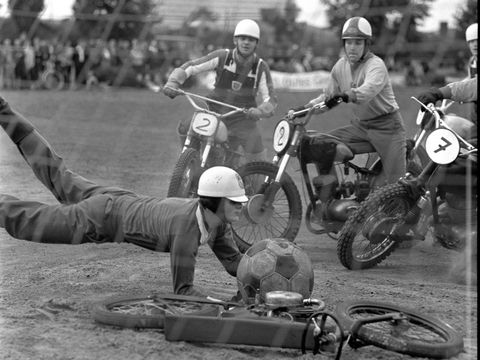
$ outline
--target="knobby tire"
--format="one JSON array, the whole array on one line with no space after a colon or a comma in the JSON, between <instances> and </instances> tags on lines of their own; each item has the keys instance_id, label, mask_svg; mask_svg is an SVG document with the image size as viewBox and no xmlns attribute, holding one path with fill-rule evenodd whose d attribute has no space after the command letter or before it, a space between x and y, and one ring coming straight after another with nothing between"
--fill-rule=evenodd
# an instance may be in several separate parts
<instances>
[{"instance_id":1,"label":"knobby tire","mask_svg":"<svg viewBox=\"0 0 480 360\"><path fill-rule=\"evenodd\" d=\"M200 175L200 157L198 151L194 149L189 148L180 154L180 156L174 168L167 193L167 197L195 197L198 185L198 179ZM182 189L184 186L185 180L190 181L190 183L187 189Z\"/></svg>"},{"instance_id":2,"label":"knobby tire","mask_svg":"<svg viewBox=\"0 0 480 360\"><path fill-rule=\"evenodd\" d=\"M345 223L340 232L337 243L337 255L343 266L352 270L365 269L373 267L380 263L392 253L399 245L400 241L395 241L399 239L392 239L384 240L384 247L373 257L363 259L359 259L354 253L354 245L357 235L361 235L363 227L368 219L380 211L382 205L390 203L393 200L400 200L411 207L414 201L408 197L406 186L398 183L386 185L368 196L366 200L362 202L359 208L355 210ZM367 241L364 243L369 244Z\"/></svg>"},{"instance_id":3,"label":"knobby tire","mask_svg":"<svg viewBox=\"0 0 480 360\"><path fill-rule=\"evenodd\" d=\"M282 218L279 216L265 224L256 224L244 218L240 221L232 224L232 231L234 239L238 246L240 251L244 252L256 242L268 238L285 238L290 241L294 240L301 226L302 212L302 201L296 185L288 174L284 172L280 188L272 206L280 208L280 203L286 202L285 207L288 208L288 213ZM253 176L255 181L255 175L260 175L263 179L266 175L272 180L277 173L278 167L273 164L266 162L252 162L244 165L237 169L237 170L244 182L247 196L251 197L255 191L250 185L254 181L250 181L248 177Z\"/></svg>"}]
</instances>

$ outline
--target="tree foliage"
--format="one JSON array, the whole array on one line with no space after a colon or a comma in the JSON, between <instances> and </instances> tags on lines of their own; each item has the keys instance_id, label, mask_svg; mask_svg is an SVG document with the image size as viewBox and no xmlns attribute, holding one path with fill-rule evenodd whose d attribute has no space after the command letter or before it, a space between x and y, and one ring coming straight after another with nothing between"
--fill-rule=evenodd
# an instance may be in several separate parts
<instances>
[{"instance_id":1,"label":"tree foliage","mask_svg":"<svg viewBox=\"0 0 480 360\"><path fill-rule=\"evenodd\" d=\"M74 15L76 19L76 31L86 37L99 37L107 39L111 38L120 39L129 39L145 37L151 24L156 21L160 21L160 19L153 19L149 17L155 5L153 0L75 0L73 7Z\"/></svg>"},{"instance_id":2,"label":"tree foliage","mask_svg":"<svg viewBox=\"0 0 480 360\"><path fill-rule=\"evenodd\" d=\"M12 19L16 24L20 32L29 33L32 26L35 22L44 8L44 0L8 0L8 7L10 10Z\"/></svg>"},{"instance_id":3,"label":"tree foliage","mask_svg":"<svg viewBox=\"0 0 480 360\"><path fill-rule=\"evenodd\" d=\"M394 42L398 36L409 42L421 41L421 37L418 32L417 28L420 23L428 14L430 3L434 0L320 0L326 7L331 26L337 30L339 34L346 19L355 16L363 16L371 23L374 39L380 40L380 44L388 44Z\"/></svg>"},{"instance_id":4,"label":"tree foliage","mask_svg":"<svg viewBox=\"0 0 480 360\"><path fill-rule=\"evenodd\" d=\"M455 24L457 32L459 38L464 38L466 28L470 25L477 22L478 4L477 0L467 0L463 6L458 10L456 14L454 14Z\"/></svg>"}]
</instances>

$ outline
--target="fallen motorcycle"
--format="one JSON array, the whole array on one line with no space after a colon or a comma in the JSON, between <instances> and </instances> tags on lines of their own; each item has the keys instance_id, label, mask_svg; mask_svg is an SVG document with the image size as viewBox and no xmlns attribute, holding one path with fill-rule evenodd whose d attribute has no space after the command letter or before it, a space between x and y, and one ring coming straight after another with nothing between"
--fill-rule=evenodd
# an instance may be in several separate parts
<instances>
[{"instance_id":1,"label":"fallen motorcycle","mask_svg":"<svg viewBox=\"0 0 480 360\"><path fill-rule=\"evenodd\" d=\"M414 154L423 159L424 169L416 176L409 174L396 183L382 187L367 198L346 222L339 235L337 246L337 254L343 266L349 269L364 269L373 267L380 263L387 257L403 242L414 240L423 240L430 229L434 239L445 248L462 250L469 241L476 241L477 226L476 181L477 148L466 140L472 136L476 137L476 125L464 118L450 114L445 114L441 107L437 108L432 103L423 111L419 111L417 118L418 131L415 136Z\"/></svg>"},{"instance_id":2,"label":"fallen motorcycle","mask_svg":"<svg viewBox=\"0 0 480 360\"><path fill-rule=\"evenodd\" d=\"M382 174L382 166L379 156L369 142L349 144L330 134L305 129L314 113L323 113L329 110L323 101L312 108L289 113L277 123L273 136L273 147L276 153L272 162L251 162L237 169L244 182L247 195L250 199L244 208L242 219L232 225L234 237L241 250L246 250L258 239L281 237L293 241L300 229L302 216L302 201L297 187L286 170L291 159L297 157L300 165L302 178L308 194L305 222L308 230L314 234L327 234L334 239L349 215L369 194ZM415 174L419 173L421 169L417 163L410 159L410 151L407 145L407 170ZM330 172L333 163L334 172Z\"/></svg>"},{"instance_id":3,"label":"fallen motorcycle","mask_svg":"<svg viewBox=\"0 0 480 360\"><path fill-rule=\"evenodd\" d=\"M205 169L218 165L223 165L233 168L239 167L244 154L238 149L233 149L229 146L227 129L223 119L235 114L246 111L246 109L233 106L213 99L189 92L178 89L175 90L186 97L195 110L186 135L181 153L175 165L168 188L167 197L197 197L198 179ZM208 109L208 106L201 106L196 103L194 98L205 101L218 104L233 110L224 114L220 114Z\"/></svg>"},{"instance_id":4,"label":"fallen motorcycle","mask_svg":"<svg viewBox=\"0 0 480 360\"><path fill-rule=\"evenodd\" d=\"M217 299L167 294L154 294L147 296L126 296L111 298L93 305L93 317L98 323L130 328L157 328L164 329L165 339L171 341L183 341L247 345L299 349L305 354L309 349L315 354L334 355L336 360L340 359L342 351L347 344L354 349L370 345L408 355L435 358L446 358L457 355L464 347L462 336L446 323L440 320L397 305L361 300L351 300L337 304L334 314L325 310L325 302L315 299L304 299L299 293L282 291L273 291L266 294L265 302L248 305L223 301Z\"/></svg>"}]
</instances>

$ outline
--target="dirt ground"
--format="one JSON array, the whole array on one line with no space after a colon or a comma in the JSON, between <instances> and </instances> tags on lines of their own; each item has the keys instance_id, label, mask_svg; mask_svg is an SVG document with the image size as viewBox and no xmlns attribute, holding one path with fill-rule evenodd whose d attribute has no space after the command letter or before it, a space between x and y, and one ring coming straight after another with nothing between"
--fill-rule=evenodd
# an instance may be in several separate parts
<instances>
[{"instance_id":1,"label":"dirt ground","mask_svg":"<svg viewBox=\"0 0 480 360\"><path fill-rule=\"evenodd\" d=\"M16 360L31 359L239 359L327 359L323 356L303 355L298 350L175 342L167 342L161 330L125 330L95 323L90 312L93 303L114 295L146 293L157 291L171 292L171 282L168 254L156 253L128 244L48 245L15 240L0 228L0 358ZM175 135L175 126L180 116L191 116L191 109L185 99L170 100L144 91L58 92L1 92L9 102L28 116L65 159L69 166L83 175L101 183L125 187L147 195L165 196L169 177L179 150ZM430 239L409 249L399 250L378 267L369 270L353 272L342 267L336 256L335 241L325 236L313 236L303 226L296 242L310 254L314 266L315 284L312 296L324 300L329 311L339 302L346 299L365 299L398 304L444 320L464 336L465 351L453 359L460 360L477 360L477 285L463 284L451 270L453 265L464 260L461 254L433 245ZM54 203L54 198L37 181L6 135L0 131L0 192L28 199ZM236 291L236 282L223 269L208 247L201 247L194 282L214 297L229 299ZM415 359L373 347L366 347L358 350L344 349L342 360L390 359ZM311 94L285 96L282 107L297 105L308 99ZM271 137L272 123L264 126L267 142ZM405 110L404 119L413 112L400 104ZM399 98L406 99L412 94L402 93ZM326 124L338 123L333 119L327 119Z\"/></svg>"}]
</instances>

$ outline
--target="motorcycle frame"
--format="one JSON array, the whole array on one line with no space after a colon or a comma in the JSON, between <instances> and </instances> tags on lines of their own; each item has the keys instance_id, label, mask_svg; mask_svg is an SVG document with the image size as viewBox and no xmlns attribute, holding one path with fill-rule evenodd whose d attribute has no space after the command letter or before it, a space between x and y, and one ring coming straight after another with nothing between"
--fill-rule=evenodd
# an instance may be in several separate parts
<instances>
[{"instance_id":1,"label":"motorcycle frame","mask_svg":"<svg viewBox=\"0 0 480 360\"><path fill-rule=\"evenodd\" d=\"M286 171L287 166L292 158L297 158L301 167L303 184L305 184L307 191L309 200L313 210L316 210L316 200L307 165L302 163L298 155L298 151L301 139L307 132L306 127L315 110L325 111L329 110L323 102L312 108L298 111L293 114L298 115L307 112L306 119L301 122L297 122L293 123L293 131L287 150L284 154L277 152L271 162L279 167L273 183L273 189L278 189L283 175ZM352 169L357 173L363 175L375 175L379 166L381 166L381 161L379 157L367 168L355 165L351 161L339 162L332 164L337 178L339 178L338 169L343 164L344 174L348 176L348 170ZM276 190L270 192L272 196L265 196L265 207L270 206ZM369 185L372 186L374 179L372 178ZM292 125L291 120L288 124ZM326 137L330 135L325 133ZM266 182L270 181L266 178Z\"/></svg>"},{"instance_id":2,"label":"motorcycle frame","mask_svg":"<svg viewBox=\"0 0 480 360\"><path fill-rule=\"evenodd\" d=\"M477 152L477 149L451 128L443 119L443 115L445 111L453 102L443 102L441 107L437 108L432 104L425 106L413 97L411 98L420 103L432 116L427 122L419 124L421 128L414 137L415 145L413 151L423 159L428 159L424 164L423 169L419 175L415 177L407 177L402 183L406 185L411 198L415 201L416 206L420 197L429 194L427 200L429 201L428 205L432 211L433 226L440 224L438 209L438 203L437 199L440 194L437 185L438 181L432 180L436 174L443 177L443 174L438 174L443 165L436 163L428 157L425 149L421 146L425 136L428 131L432 131L440 128L444 128L453 132L465 149L464 153L459 153L458 157L466 157L472 153ZM425 116L419 112L419 115Z\"/></svg>"},{"instance_id":3,"label":"motorcycle frame","mask_svg":"<svg viewBox=\"0 0 480 360\"><path fill-rule=\"evenodd\" d=\"M205 168L210 152L215 143L215 139L218 129L223 121L224 118L241 112L245 113L247 109L237 107L229 104L196 94L178 89L176 91L185 96L190 103L194 108L197 112L203 112L215 116L218 121L214 133L210 136L205 136L197 133L193 128L193 121L190 121L189 127L185 141L182 149L182 153L189 148L193 148L201 153L201 169ZM220 114L207 108L198 105L193 98L197 98L206 102L209 102L224 106L233 109L225 114ZM227 151L229 151L227 144L228 140L224 143L218 144ZM203 150L201 145L197 147L194 143L196 138L200 144L205 143Z\"/></svg>"}]
</instances>

